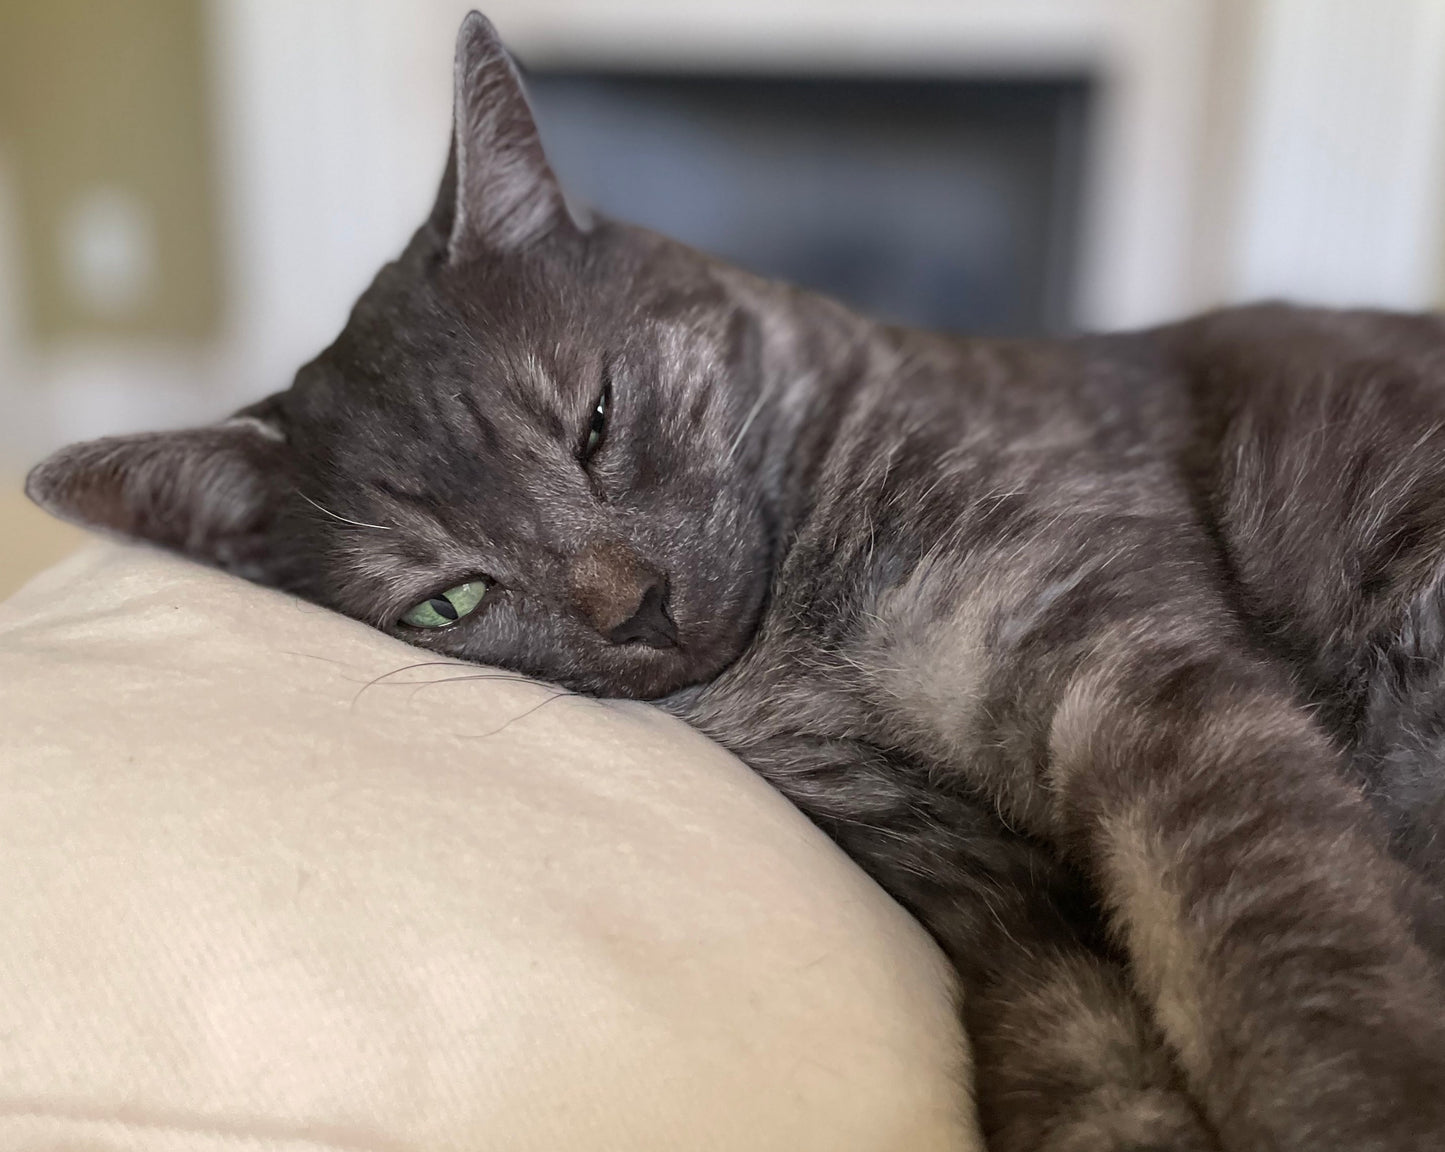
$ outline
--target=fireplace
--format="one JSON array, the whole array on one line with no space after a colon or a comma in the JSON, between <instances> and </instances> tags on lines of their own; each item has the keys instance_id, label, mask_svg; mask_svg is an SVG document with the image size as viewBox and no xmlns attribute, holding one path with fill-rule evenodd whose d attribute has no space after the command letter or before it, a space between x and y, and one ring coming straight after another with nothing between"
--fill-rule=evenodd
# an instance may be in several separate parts
<instances>
[{"instance_id":1,"label":"fireplace","mask_svg":"<svg viewBox=\"0 0 1445 1152\"><path fill-rule=\"evenodd\" d=\"M1076 273L1086 114L1092 88L1084 77L1061 76L997 81L919 77L740 76L609 71L543 70L528 74L528 85L551 159L568 190L605 213L657 229L757 272L819 289L868 312L898 321L955 331L1012 334L1058 331L1068 326Z\"/></svg>"}]
</instances>

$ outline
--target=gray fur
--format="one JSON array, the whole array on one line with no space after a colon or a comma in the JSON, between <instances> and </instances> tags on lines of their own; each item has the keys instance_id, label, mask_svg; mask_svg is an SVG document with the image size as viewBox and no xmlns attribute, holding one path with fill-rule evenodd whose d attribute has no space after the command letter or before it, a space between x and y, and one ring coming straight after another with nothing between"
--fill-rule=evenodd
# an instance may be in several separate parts
<instances>
[{"instance_id":1,"label":"gray fur","mask_svg":"<svg viewBox=\"0 0 1445 1152\"><path fill-rule=\"evenodd\" d=\"M1441 564L1445 557L1445 326L1429 318L1245 308L1145 333L1034 344L964 340L880 325L806 292L756 279L649 232L600 219L586 232L562 209L514 73L489 24L473 15L459 39L456 141L436 209L397 262L381 270L336 342L280 393L217 428L76 446L36 468L28 490L57 514L159 542L330 606L433 651L536 675L584 692L655 699L731 748L807 812L931 930L965 978L965 1018L977 1045L979 1106L993 1149L1435 1150L1445 1146L1445 1009L1430 918L1441 871L1432 822L1441 798ZM494 582L479 613L446 630L419 632L399 622L410 605L477 575ZM590 413L610 383L610 423L595 457L584 452Z\"/></svg>"}]
</instances>

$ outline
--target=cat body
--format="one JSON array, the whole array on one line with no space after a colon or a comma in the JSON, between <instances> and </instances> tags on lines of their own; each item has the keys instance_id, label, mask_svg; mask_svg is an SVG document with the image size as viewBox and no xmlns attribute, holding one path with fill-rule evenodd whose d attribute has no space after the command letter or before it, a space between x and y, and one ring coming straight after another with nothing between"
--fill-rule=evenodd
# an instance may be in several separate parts
<instances>
[{"instance_id":1,"label":"cat body","mask_svg":"<svg viewBox=\"0 0 1445 1152\"><path fill-rule=\"evenodd\" d=\"M1219 1096L1201 1102L1229 1147L1369 1147L1399 1114L1431 1145L1431 1085L1440 1085L1439 1038L1423 1040L1429 1059L1402 1038L1438 995L1409 914L1425 909L1418 883L1391 860L1338 750L1366 736L1401 746L1366 709L1372 661L1390 648L1417 598L1439 588L1445 456L1445 325L1429 319L1269 308L1239 310L1144 334L1027 345L958 341L880 328L842 364L839 388L818 389L815 501L797 528L754 642L720 678L663 702L740 754L811 815L933 929L970 981L986 1125L1001 1147L1211 1147L1172 1093L1168 1066L1147 1058L1156 1025L1195 1082L1214 1080ZM1423 1005L1371 1003L1373 1021L1328 1056L1303 1032L1295 1049L1253 1065L1232 1054L1238 1036L1294 1009L1305 955L1327 958L1318 976L1344 1017L1369 994L1342 974L1404 962ZM1136 983L1153 983L1154 1023L1136 1017L1115 969L1077 923L1050 922L1050 912L1082 906L1068 864L1102 895ZM990 1101L1030 1091L1015 1079L990 1085L995 1071L1029 1065L1059 1098L1077 1096L1062 1120L1035 1108L990 1115ZM1417 799L1392 779L1375 794L1402 800L1396 821L1405 839L1429 835ZM1289 1085L1306 1079L1315 1061L1331 1106L1304 1092L1287 1122ZM1427 759L1414 777L1438 796L1441 762ZM1388 1065L1397 1098L1380 1096L1373 1059ZM998 838L987 821L997 813L1021 838ZM1065 871L1030 847L1061 846ZM1359 1096L1348 1099L1349 1060L1359 1061ZM1146 970L1137 957L1157 948L1157 967Z\"/></svg>"},{"instance_id":2,"label":"cat body","mask_svg":"<svg viewBox=\"0 0 1445 1152\"><path fill-rule=\"evenodd\" d=\"M958 966L978 1070L977 1099L993 1149L1434 1149L1445 1146L1445 1018L1428 825L1441 737L1438 604L1445 538L1445 325L1427 318L1263 308L1225 312L1146 333L1040 342L971 341L881 325L808 293L756 279L646 231L572 212L547 166L515 73L489 25L474 14L460 35L453 153L433 215L360 300L340 338L284 391L211 428L105 440L63 450L31 474L31 495L66 517L163 544L365 620L424 648L545 678L582 692L654 699L736 752L813 818L927 926Z\"/></svg>"}]
</instances>

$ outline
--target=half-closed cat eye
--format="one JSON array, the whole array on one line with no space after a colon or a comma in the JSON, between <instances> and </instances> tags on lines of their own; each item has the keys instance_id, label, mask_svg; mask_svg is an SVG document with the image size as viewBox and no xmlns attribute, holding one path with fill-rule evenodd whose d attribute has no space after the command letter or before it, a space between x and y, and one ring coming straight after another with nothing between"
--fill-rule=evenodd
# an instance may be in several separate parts
<instances>
[{"instance_id":1,"label":"half-closed cat eye","mask_svg":"<svg viewBox=\"0 0 1445 1152\"><path fill-rule=\"evenodd\" d=\"M606 433L608 415L611 404L611 386L610 379L605 379L603 386L591 413L587 434L580 453L580 460L585 465L601 445Z\"/></svg>"}]
</instances>

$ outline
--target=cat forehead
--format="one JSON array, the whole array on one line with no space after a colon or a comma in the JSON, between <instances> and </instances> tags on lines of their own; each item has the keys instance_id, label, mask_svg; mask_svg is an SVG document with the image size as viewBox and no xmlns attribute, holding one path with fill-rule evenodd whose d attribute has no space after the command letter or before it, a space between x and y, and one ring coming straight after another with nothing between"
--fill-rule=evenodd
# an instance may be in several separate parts
<instances>
[{"instance_id":1,"label":"cat forehead","mask_svg":"<svg viewBox=\"0 0 1445 1152\"><path fill-rule=\"evenodd\" d=\"M564 251L531 250L457 269L437 261L437 240L422 229L399 259L379 271L332 346L298 373L285 401L299 441L308 441L325 456L399 452L425 471L480 450L486 458L529 456L577 433L572 426L613 367L628 388L691 390L730 358L736 335L737 304L711 259L627 225L602 227Z\"/></svg>"},{"instance_id":2,"label":"cat forehead","mask_svg":"<svg viewBox=\"0 0 1445 1152\"><path fill-rule=\"evenodd\" d=\"M555 375L534 361L521 367L478 373L427 374L419 381L403 378L363 384L331 377L330 387L309 396L286 432L306 471L328 488L350 487L375 501L377 496L419 502L429 497L464 505L477 493L486 493L492 501L510 493L519 501L524 493L512 492L525 476L539 497L548 492L547 472L572 465L571 453L586 418L582 388L559 383Z\"/></svg>"},{"instance_id":3,"label":"cat forehead","mask_svg":"<svg viewBox=\"0 0 1445 1152\"><path fill-rule=\"evenodd\" d=\"M554 317L535 315L517 320L485 311L465 318L433 313L420 323L398 316L358 312L336 343L297 375L292 389L296 413L322 412L354 400L361 408L390 410L423 404L444 414L455 410L483 424L490 415L505 421L514 416L546 419L572 407L581 393L590 394L614 365L640 378L635 383L662 383L668 374L687 374L696 364L714 362L735 339L733 308L715 297L705 302L669 306ZM472 401L484 397L488 407L478 410Z\"/></svg>"}]
</instances>

